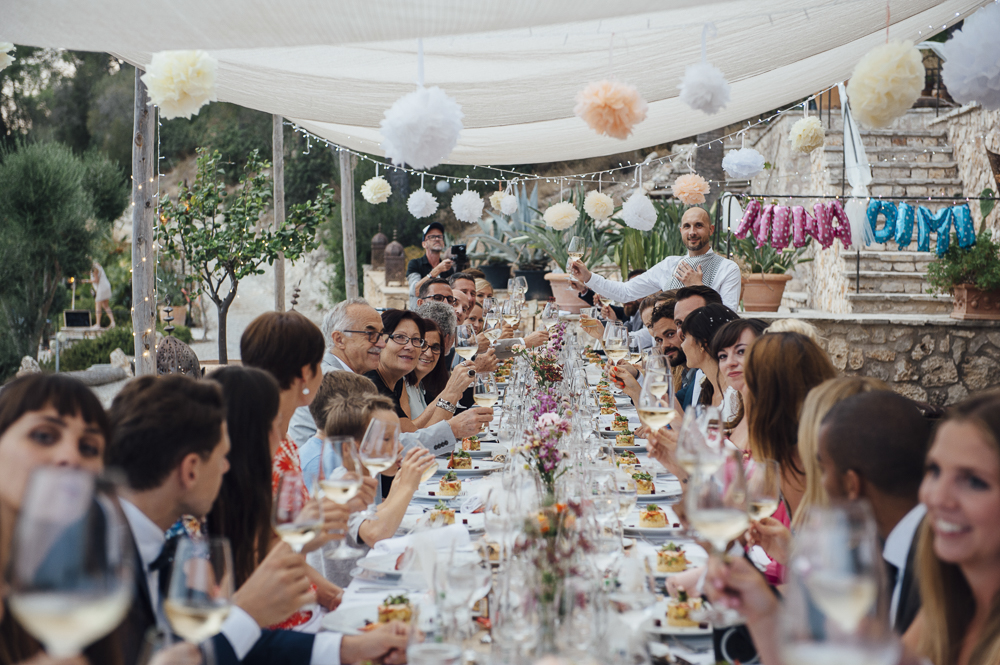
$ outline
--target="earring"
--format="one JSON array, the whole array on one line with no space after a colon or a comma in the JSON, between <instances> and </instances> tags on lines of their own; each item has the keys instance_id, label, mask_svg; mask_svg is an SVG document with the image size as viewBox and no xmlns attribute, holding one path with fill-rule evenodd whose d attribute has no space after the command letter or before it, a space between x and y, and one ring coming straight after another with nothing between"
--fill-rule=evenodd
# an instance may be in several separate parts
<instances>
[{"instance_id":1,"label":"earring","mask_svg":"<svg viewBox=\"0 0 1000 665\"><path fill-rule=\"evenodd\" d=\"M302 391L303 396L304 395L306 395L310 394L310 390L308 388L304 388Z\"/></svg>"}]
</instances>

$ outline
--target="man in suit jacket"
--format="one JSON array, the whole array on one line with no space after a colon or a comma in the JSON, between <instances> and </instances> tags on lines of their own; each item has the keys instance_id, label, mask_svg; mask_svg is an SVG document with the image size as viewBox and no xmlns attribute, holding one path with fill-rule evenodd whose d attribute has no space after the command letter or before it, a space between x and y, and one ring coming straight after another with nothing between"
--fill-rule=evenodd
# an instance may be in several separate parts
<instances>
[{"instance_id":1,"label":"man in suit jacket","mask_svg":"<svg viewBox=\"0 0 1000 665\"><path fill-rule=\"evenodd\" d=\"M923 465L931 434L931 426L911 400L889 391L875 391L851 396L835 405L823 419L819 435L818 456L823 475L823 485L832 500L866 498L872 507L879 536L883 543L883 554L891 593L890 618L897 632L904 633L920 609L919 589L915 577L914 560L918 530L926 511L918 500L918 492L924 473Z\"/></svg>"},{"instance_id":2,"label":"man in suit jacket","mask_svg":"<svg viewBox=\"0 0 1000 665\"><path fill-rule=\"evenodd\" d=\"M107 466L121 468L129 485L122 493L122 505L137 553L135 602L126 620L126 663L136 663L148 628L170 629L162 609L171 563L172 545L164 534L183 515L206 515L212 507L229 464L226 458L230 445L226 429L224 400L217 385L178 375L160 377L142 377L130 382L116 398L110 411L112 434L106 453ZM284 544L278 544L234 595L234 603L220 633L212 641L219 665L289 663L323 665L374 659L389 663L404 661L408 630L404 624L388 625L364 636L345 636L335 633L306 634L287 631L271 631L260 628L283 621L303 605L316 600L305 575L305 559Z\"/></svg>"}]
</instances>

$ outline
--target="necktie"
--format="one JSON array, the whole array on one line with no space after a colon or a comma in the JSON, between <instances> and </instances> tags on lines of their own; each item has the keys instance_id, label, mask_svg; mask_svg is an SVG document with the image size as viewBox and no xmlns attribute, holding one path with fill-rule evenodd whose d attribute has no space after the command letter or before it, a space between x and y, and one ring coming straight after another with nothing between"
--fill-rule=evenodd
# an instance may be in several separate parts
<instances>
[{"instance_id":1,"label":"necktie","mask_svg":"<svg viewBox=\"0 0 1000 665\"><path fill-rule=\"evenodd\" d=\"M169 586L174 557L181 535L175 535L166 540L160 553L154 561L150 563L148 570L151 572L159 571L158 584L160 603L165 599Z\"/></svg>"}]
</instances>

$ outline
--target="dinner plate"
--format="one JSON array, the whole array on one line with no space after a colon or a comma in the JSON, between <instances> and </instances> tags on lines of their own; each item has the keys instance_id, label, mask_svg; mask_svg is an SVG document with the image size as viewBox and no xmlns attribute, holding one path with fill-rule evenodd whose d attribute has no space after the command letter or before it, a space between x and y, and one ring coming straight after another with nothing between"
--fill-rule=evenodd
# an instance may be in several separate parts
<instances>
[{"instance_id":1,"label":"dinner plate","mask_svg":"<svg viewBox=\"0 0 1000 665\"><path fill-rule=\"evenodd\" d=\"M682 493L681 483L675 479L664 479L654 478L654 493L646 495L641 494L637 496L637 501L641 503L656 502L665 499L680 496Z\"/></svg>"},{"instance_id":2,"label":"dinner plate","mask_svg":"<svg viewBox=\"0 0 1000 665\"><path fill-rule=\"evenodd\" d=\"M712 636L712 631L711 624L702 624L696 627L683 627L671 626L667 624L666 616L667 600L656 603L652 610L652 616L641 624L642 629L648 633L657 635L680 636ZM660 625L656 625L658 619Z\"/></svg>"},{"instance_id":3,"label":"dinner plate","mask_svg":"<svg viewBox=\"0 0 1000 665\"><path fill-rule=\"evenodd\" d=\"M444 496L439 493L439 482L436 480L432 480L420 485L412 498L417 499L435 501L441 500L447 503L460 502L469 496L468 481L463 481L463 486L457 496Z\"/></svg>"},{"instance_id":4,"label":"dinner plate","mask_svg":"<svg viewBox=\"0 0 1000 665\"><path fill-rule=\"evenodd\" d=\"M506 454L508 449L496 442L496 437L491 435L487 440L480 436L480 450L476 451L467 451L473 459L491 458L498 454ZM447 460L447 454L442 457Z\"/></svg>"},{"instance_id":5,"label":"dinner plate","mask_svg":"<svg viewBox=\"0 0 1000 665\"><path fill-rule=\"evenodd\" d=\"M472 469L447 469L448 459L439 459L438 462L439 467L436 476L441 476L450 471L454 471L457 476L462 477L466 477L483 476L493 472L499 470L503 467L502 463L484 459L472 459Z\"/></svg>"},{"instance_id":6,"label":"dinner plate","mask_svg":"<svg viewBox=\"0 0 1000 665\"><path fill-rule=\"evenodd\" d=\"M657 559L655 552L647 555L647 559L655 577L658 579L665 579L702 566L706 565L708 560L708 554L703 548L695 543L688 541L676 543L681 546L689 563L685 571L675 572L659 572L656 565Z\"/></svg>"},{"instance_id":7,"label":"dinner plate","mask_svg":"<svg viewBox=\"0 0 1000 665\"><path fill-rule=\"evenodd\" d=\"M398 590L388 589L385 595L371 594L371 604L357 604L353 603L347 608L339 609L327 614L322 620L321 625L323 629L347 635L357 635L362 634L361 628L370 623L378 623L378 606L390 595L399 595ZM408 593L407 596L415 609L419 607L423 598L423 594Z\"/></svg>"},{"instance_id":8,"label":"dinner plate","mask_svg":"<svg viewBox=\"0 0 1000 665\"><path fill-rule=\"evenodd\" d=\"M680 520L673 511L668 507L660 507L665 514L667 526L660 528L640 526L640 510L634 510L622 520L623 529L625 533L642 536L655 537L666 537L680 535L683 531L683 527L680 526Z\"/></svg>"},{"instance_id":9,"label":"dinner plate","mask_svg":"<svg viewBox=\"0 0 1000 665\"><path fill-rule=\"evenodd\" d=\"M457 524L464 524L470 533L477 534L485 532L485 519L483 513L472 513L468 514L456 512L455 518ZM429 519L430 507L427 512L421 515L413 516L409 515L404 518L403 525L411 522L413 527L426 525Z\"/></svg>"},{"instance_id":10,"label":"dinner plate","mask_svg":"<svg viewBox=\"0 0 1000 665\"><path fill-rule=\"evenodd\" d=\"M615 452L619 453L627 451L636 452L646 452L647 448L645 444L639 444L638 441L640 440L635 440L637 441L636 445L629 446L627 445L613 445Z\"/></svg>"},{"instance_id":11,"label":"dinner plate","mask_svg":"<svg viewBox=\"0 0 1000 665\"><path fill-rule=\"evenodd\" d=\"M425 578L421 570L411 568L403 571L396 570L395 566L400 554L385 554L365 557L357 560L356 567L352 572L352 577L360 577L366 581L378 583L395 584L408 588L424 588L426 584Z\"/></svg>"}]
</instances>

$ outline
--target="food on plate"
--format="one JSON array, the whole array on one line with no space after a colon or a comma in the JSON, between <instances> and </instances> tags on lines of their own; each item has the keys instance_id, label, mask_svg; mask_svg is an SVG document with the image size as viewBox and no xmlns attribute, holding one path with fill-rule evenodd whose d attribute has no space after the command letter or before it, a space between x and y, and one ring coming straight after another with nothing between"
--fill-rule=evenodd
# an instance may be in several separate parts
<instances>
[{"instance_id":1,"label":"food on plate","mask_svg":"<svg viewBox=\"0 0 1000 665\"><path fill-rule=\"evenodd\" d=\"M445 525L451 525L455 523L456 510L447 506L443 501L438 501L433 510L429 512L428 524L432 526Z\"/></svg>"},{"instance_id":2,"label":"food on plate","mask_svg":"<svg viewBox=\"0 0 1000 665\"><path fill-rule=\"evenodd\" d=\"M611 394L607 393L603 393L599 395L599 404L603 406L615 406L615 399Z\"/></svg>"},{"instance_id":3,"label":"food on plate","mask_svg":"<svg viewBox=\"0 0 1000 665\"><path fill-rule=\"evenodd\" d=\"M616 406L601 406L600 411L601 415L607 415L616 414Z\"/></svg>"},{"instance_id":4,"label":"food on plate","mask_svg":"<svg viewBox=\"0 0 1000 665\"><path fill-rule=\"evenodd\" d=\"M620 446L630 446L635 445L635 440L634 433L626 427L626 428L616 435L616 444Z\"/></svg>"},{"instance_id":5,"label":"food on plate","mask_svg":"<svg viewBox=\"0 0 1000 665\"><path fill-rule=\"evenodd\" d=\"M462 444L462 451L481 451L481 444L478 436L471 436L463 439Z\"/></svg>"},{"instance_id":6,"label":"food on plate","mask_svg":"<svg viewBox=\"0 0 1000 665\"><path fill-rule=\"evenodd\" d=\"M412 617L413 610L411 602L405 594L395 595L389 595L378 607L378 623L387 623L396 620L408 623Z\"/></svg>"},{"instance_id":7,"label":"food on plate","mask_svg":"<svg viewBox=\"0 0 1000 665\"><path fill-rule=\"evenodd\" d=\"M620 466L624 464L627 465L633 465L638 466L639 464L638 458L634 452L627 450L616 454L616 463Z\"/></svg>"},{"instance_id":8,"label":"food on plate","mask_svg":"<svg viewBox=\"0 0 1000 665\"><path fill-rule=\"evenodd\" d=\"M439 491L442 496L457 496L461 492L462 482L453 471L449 471L439 482Z\"/></svg>"},{"instance_id":9,"label":"food on plate","mask_svg":"<svg viewBox=\"0 0 1000 665\"><path fill-rule=\"evenodd\" d=\"M674 543L670 542L662 546L657 552L657 571L665 573L674 573L686 570L690 562L686 559L686 555L682 547Z\"/></svg>"},{"instance_id":10,"label":"food on plate","mask_svg":"<svg viewBox=\"0 0 1000 665\"><path fill-rule=\"evenodd\" d=\"M632 478L636 481L637 491L637 495L649 495L654 493L653 477L648 473L644 472L633 473Z\"/></svg>"},{"instance_id":11,"label":"food on plate","mask_svg":"<svg viewBox=\"0 0 1000 665\"><path fill-rule=\"evenodd\" d=\"M640 528L665 528L667 525L665 512L660 507L654 504L649 504L640 511Z\"/></svg>"},{"instance_id":12,"label":"food on plate","mask_svg":"<svg viewBox=\"0 0 1000 665\"><path fill-rule=\"evenodd\" d=\"M472 459L468 452L462 451L452 451L447 467L448 469L472 469Z\"/></svg>"},{"instance_id":13,"label":"food on plate","mask_svg":"<svg viewBox=\"0 0 1000 665\"><path fill-rule=\"evenodd\" d=\"M679 627L699 627L699 622L691 619L691 613L703 610L703 601L699 598L690 598L684 588L679 588L677 598L669 600L667 606L667 621L668 625Z\"/></svg>"},{"instance_id":14,"label":"food on plate","mask_svg":"<svg viewBox=\"0 0 1000 665\"><path fill-rule=\"evenodd\" d=\"M628 431L628 418L622 414L616 413L611 427L612 431Z\"/></svg>"}]
</instances>

